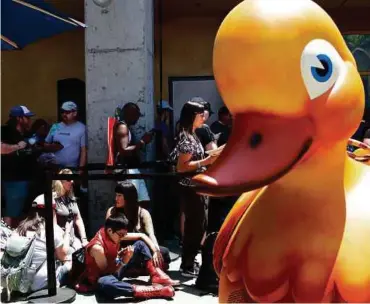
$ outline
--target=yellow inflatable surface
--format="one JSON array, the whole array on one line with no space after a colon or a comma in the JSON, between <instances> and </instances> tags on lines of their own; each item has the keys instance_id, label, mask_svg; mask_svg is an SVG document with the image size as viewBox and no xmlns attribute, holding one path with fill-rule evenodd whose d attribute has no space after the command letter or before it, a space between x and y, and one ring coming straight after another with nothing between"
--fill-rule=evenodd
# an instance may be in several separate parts
<instances>
[{"instance_id":1,"label":"yellow inflatable surface","mask_svg":"<svg viewBox=\"0 0 370 304\"><path fill-rule=\"evenodd\" d=\"M223 100L234 116L233 133L221 155L208 171L193 178L200 193L217 196L245 193L238 200L222 226L214 248L214 265L220 277L219 302L370 302L370 167L349 157L346 150L348 140L360 123L364 106L364 89L353 58L334 22L317 4L308 0L246 0L234 8L223 21L216 36L213 59L215 80Z\"/></svg>"}]
</instances>

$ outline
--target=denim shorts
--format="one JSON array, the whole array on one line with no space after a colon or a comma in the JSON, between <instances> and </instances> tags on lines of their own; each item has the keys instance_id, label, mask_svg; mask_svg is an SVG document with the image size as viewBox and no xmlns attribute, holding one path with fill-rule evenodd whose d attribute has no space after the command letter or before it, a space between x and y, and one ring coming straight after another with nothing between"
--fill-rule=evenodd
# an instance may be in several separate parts
<instances>
[{"instance_id":1,"label":"denim shorts","mask_svg":"<svg viewBox=\"0 0 370 304\"><path fill-rule=\"evenodd\" d=\"M30 181L10 181L8 182L3 182L2 187L3 192L3 196L5 200L5 205L4 212L3 216L8 217L15 217L13 218L20 217L23 213L24 207L28 197Z\"/></svg>"},{"instance_id":2,"label":"denim shorts","mask_svg":"<svg viewBox=\"0 0 370 304\"><path fill-rule=\"evenodd\" d=\"M133 183L138 193L138 202L149 201L150 201L150 199L145 181L144 179L129 179L130 182ZM130 174L141 174L140 170L138 169L127 169L127 173ZM116 173L119 173L123 171L124 170L117 170Z\"/></svg>"}]
</instances>

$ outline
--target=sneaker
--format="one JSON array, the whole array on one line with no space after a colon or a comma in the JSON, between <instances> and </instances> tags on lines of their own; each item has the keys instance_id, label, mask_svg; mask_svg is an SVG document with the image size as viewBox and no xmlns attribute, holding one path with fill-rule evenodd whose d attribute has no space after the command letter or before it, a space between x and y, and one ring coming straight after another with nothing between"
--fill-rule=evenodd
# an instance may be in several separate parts
<instances>
[{"instance_id":1,"label":"sneaker","mask_svg":"<svg viewBox=\"0 0 370 304\"><path fill-rule=\"evenodd\" d=\"M193 267L199 274L200 266L199 262L195 261L194 262ZM182 272L184 268L183 264L181 264L179 270L181 272Z\"/></svg>"},{"instance_id":2,"label":"sneaker","mask_svg":"<svg viewBox=\"0 0 370 304\"><path fill-rule=\"evenodd\" d=\"M182 269L181 274L184 277L189 277L193 278L197 277L199 273L199 269L193 266L191 267L186 267Z\"/></svg>"}]
</instances>

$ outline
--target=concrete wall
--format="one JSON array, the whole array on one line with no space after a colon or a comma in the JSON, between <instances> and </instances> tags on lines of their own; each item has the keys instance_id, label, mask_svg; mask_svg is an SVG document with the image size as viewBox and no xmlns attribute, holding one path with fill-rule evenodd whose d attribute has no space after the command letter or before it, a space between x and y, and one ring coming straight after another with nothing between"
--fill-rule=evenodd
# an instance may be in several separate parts
<instances>
[{"instance_id":1,"label":"concrete wall","mask_svg":"<svg viewBox=\"0 0 370 304\"><path fill-rule=\"evenodd\" d=\"M152 0L125 0L113 1L111 5L106 8L97 7L91 0L85 0L85 21L88 26L86 33L86 77L87 99L87 122L89 146L88 161L92 163L105 163L107 148L107 117L113 115L116 107L127 102L136 102L144 115L138 122L135 130L136 136L141 136L145 130L151 129L154 123L153 78L153 11ZM105 181L89 182L89 209L91 230L95 231L103 223L106 211L114 202L113 182ZM152 147L146 147L146 159L150 159L153 154Z\"/></svg>"}]
</instances>

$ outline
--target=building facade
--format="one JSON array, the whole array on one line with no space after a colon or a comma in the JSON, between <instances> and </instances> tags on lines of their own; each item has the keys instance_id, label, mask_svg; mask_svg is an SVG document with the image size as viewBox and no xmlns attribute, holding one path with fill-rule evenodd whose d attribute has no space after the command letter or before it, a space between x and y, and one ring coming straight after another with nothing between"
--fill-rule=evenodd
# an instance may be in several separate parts
<instances>
[{"instance_id":1,"label":"building facade","mask_svg":"<svg viewBox=\"0 0 370 304\"><path fill-rule=\"evenodd\" d=\"M74 18L86 23L87 29L68 32L33 44L20 51L2 52L2 92L1 96L2 124L6 121L9 109L15 104L26 104L41 118L54 123L58 118L58 104L69 98L80 99L86 109L85 117L88 129L89 147L89 163L104 163L106 156L106 139L107 117L114 114L115 107L130 101L138 104L144 114L135 130L139 135L153 127L155 116L155 106L160 99L171 99L168 78L176 76L212 76L212 53L214 37L221 22L228 12L240 1L236 0L55 0L49 0L56 8ZM343 34L364 35L370 34L370 0L317 0L328 12L335 21ZM107 207L113 203L112 182L100 181L89 183L89 198L90 227L94 231L103 220ZM361 70L366 90L370 90L369 67ZM148 160L154 156L149 147L147 153ZM365 53L370 54L369 45L364 45ZM364 52L357 51L362 59Z\"/></svg>"}]
</instances>

